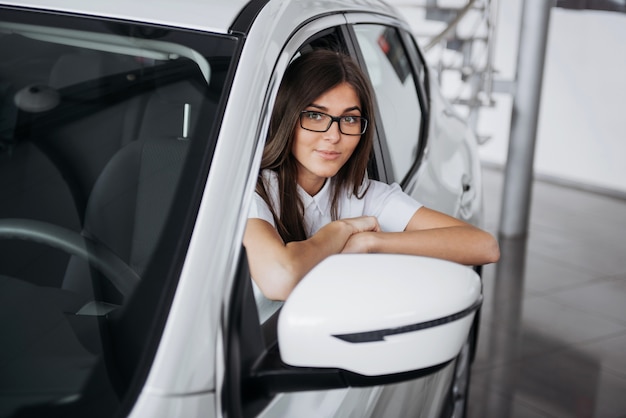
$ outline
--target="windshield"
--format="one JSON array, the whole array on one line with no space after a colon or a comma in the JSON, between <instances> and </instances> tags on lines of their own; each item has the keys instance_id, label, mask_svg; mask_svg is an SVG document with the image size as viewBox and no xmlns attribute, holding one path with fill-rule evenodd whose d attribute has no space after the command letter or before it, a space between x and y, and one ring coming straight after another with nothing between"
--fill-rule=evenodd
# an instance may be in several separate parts
<instances>
[{"instance_id":1,"label":"windshield","mask_svg":"<svg viewBox=\"0 0 626 418\"><path fill-rule=\"evenodd\" d=\"M0 25L0 241L0 416L24 415L94 416L90 408L98 407L98 416L113 415L133 384L156 342L175 285L199 200L193 193L202 190L215 140L229 68L235 48L235 38L149 26L2 9Z\"/></svg>"}]
</instances>

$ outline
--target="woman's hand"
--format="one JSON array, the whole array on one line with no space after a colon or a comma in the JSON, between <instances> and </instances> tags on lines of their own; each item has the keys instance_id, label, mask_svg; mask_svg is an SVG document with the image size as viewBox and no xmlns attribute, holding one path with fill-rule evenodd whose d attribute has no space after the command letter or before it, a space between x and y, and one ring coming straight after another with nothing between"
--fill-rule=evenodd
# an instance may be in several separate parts
<instances>
[{"instance_id":1,"label":"woman's hand","mask_svg":"<svg viewBox=\"0 0 626 418\"><path fill-rule=\"evenodd\" d=\"M354 232L348 239L341 252L344 253L365 253L370 252L374 237L372 233L379 232L381 231L377 218L369 216L364 216L362 217L344 219L340 221L348 223L353 228Z\"/></svg>"},{"instance_id":2,"label":"woman's hand","mask_svg":"<svg viewBox=\"0 0 626 418\"><path fill-rule=\"evenodd\" d=\"M349 238L341 252L342 253L367 253L372 252L373 246L373 241L375 238L375 231L373 232L368 231L366 232L361 232L354 234Z\"/></svg>"},{"instance_id":3,"label":"woman's hand","mask_svg":"<svg viewBox=\"0 0 626 418\"><path fill-rule=\"evenodd\" d=\"M275 228L266 221L254 218L249 219L243 241L247 251L251 275L266 297L273 300L285 300L291 291L306 273L326 257L342 252L351 237L357 235L381 230L376 217L364 216L335 221L328 224L323 227L311 237L302 241L293 241L285 244ZM360 240L353 243L355 245L362 245Z\"/></svg>"},{"instance_id":4,"label":"woman's hand","mask_svg":"<svg viewBox=\"0 0 626 418\"><path fill-rule=\"evenodd\" d=\"M379 232L380 228L377 218L372 216L360 216L362 217L348 218L339 220L338 222L342 222L348 224L352 229L354 235L359 233L368 231Z\"/></svg>"}]
</instances>

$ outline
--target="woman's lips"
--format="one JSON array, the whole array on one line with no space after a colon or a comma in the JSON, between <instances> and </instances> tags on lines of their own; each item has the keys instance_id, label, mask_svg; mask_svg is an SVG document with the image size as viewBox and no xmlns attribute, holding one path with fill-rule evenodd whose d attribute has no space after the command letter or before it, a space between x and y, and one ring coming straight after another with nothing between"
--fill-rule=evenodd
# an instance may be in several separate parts
<instances>
[{"instance_id":1,"label":"woman's lips","mask_svg":"<svg viewBox=\"0 0 626 418\"><path fill-rule=\"evenodd\" d=\"M322 158L328 160L334 160L338 158L341 154L340 152L323 150L316 150L316 153Z\"/></svg>"}]
</instances>

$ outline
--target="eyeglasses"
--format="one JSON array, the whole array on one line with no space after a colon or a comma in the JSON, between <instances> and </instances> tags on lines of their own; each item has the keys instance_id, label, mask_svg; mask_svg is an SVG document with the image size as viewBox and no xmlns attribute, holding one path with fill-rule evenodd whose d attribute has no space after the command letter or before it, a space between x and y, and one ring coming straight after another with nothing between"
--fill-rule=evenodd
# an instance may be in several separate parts
<instances>
[{"instance_id":1,"label":"eyeglasses","mask_svg":"<svg viewBox=\"0 0 626 418\"><path fill-rule=\"evenodd\" d=\"M367 129L368 120L364 117L348 115L336 117L317 111L305 111L300 112L300 125L303 129L315 132L325 132L329 130L333 122L337 122L339 127L340 132L346 135L362 135Z\"/></svg>"}]
</instances>

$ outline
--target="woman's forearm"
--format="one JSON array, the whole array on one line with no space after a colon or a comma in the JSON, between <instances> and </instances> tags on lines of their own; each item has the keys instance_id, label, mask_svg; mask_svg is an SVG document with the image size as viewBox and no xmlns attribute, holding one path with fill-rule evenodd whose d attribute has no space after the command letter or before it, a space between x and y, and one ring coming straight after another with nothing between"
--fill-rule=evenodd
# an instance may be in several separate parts
<instances>
[{"instance_id":1,"label":"woman's forearm","mask_svg":"<svg viewBox=\"0 0 626 418\"><path fill-rule=\"evenodd\" d=\"M499 245L493 236L487 232L469 225L464 225L394 233L365 233L360 237L354 235L353 239L361 239L367 242L367 252L406 254L426 256L444 259L467 265L481 265L496 262L499 258Z\"/></svg>"},{"instance_id":2,"label":"woman's forearm","mask_svg":"<svg viewBox=\"0 0 626 418\"><path fill-rule=\"evenodd\" d=\"M326 225L310 238L303 241L295 241L284 244L275 231L270 225L262 221L255 220L249 223L243 242L247 249L252 277L266 297L273 300L284 300L304 276L316 265L330 255L340 253L351 235L356 232L353 226L348 222L342 221L336 221Z\"/></svg>"},{"instance_id":3,"label":"woman's forearm","mask_svg":"<svg viewBox=\"0 0 626 418\"><path fill-rule=\"evenodd\" d=\"M328 224L307 240L301 241L294 241L285 245L285 251L284 256L280 261L291 277L297 282L316 265L328 256L341 252L345 244L353 233L353 230L344 222L339 221Z\"/></svg>"}]
</instances>

